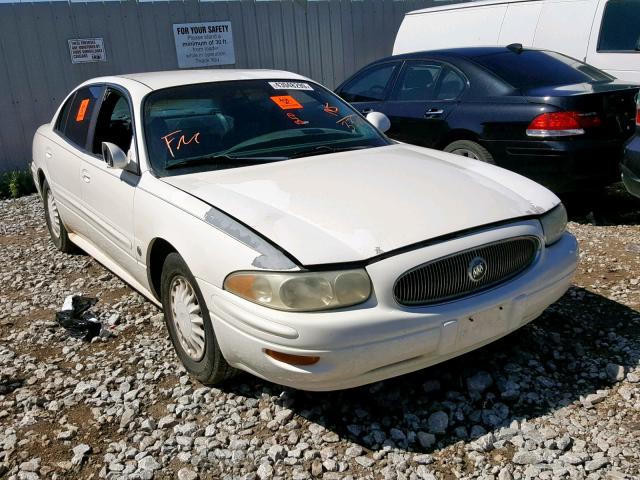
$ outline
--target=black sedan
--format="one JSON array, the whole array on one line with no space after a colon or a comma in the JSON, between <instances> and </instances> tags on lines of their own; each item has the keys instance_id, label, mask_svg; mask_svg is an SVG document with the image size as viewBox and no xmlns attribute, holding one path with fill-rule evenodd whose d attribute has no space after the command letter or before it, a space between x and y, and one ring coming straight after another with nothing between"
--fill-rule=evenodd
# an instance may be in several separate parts
<instances>
[{"instance_id":1,"label":"black sedan","mask_svg":"<svg viewBox=\"0 0 640 480\"><path fill-rule=\"evenodd\" d=\"M640 197L640 99L639 97L636 115L636 132L626 144L623 159L621 164L622 178L624 184L628 191L637 197Z\"/></svg>"},{"instance_id":2,"label":"black sedan","mask_svg":"<svg viewBox=\"0 0 640 480\"><path fill-rule=\"evenodd\" d=\"M523 48L518 43L504 47L475 47L411 53L385 58L368 65L338 87L335 91L365 114L373 110L385 113L391 121L390 137L396 140L451 152L498 165L525 175L559 192L597 189L619 180L619 166L624 142L633 134L635 111L634 97L640 87L622 83L601 70L556 52Z\"/></svg>"}]
</instances>

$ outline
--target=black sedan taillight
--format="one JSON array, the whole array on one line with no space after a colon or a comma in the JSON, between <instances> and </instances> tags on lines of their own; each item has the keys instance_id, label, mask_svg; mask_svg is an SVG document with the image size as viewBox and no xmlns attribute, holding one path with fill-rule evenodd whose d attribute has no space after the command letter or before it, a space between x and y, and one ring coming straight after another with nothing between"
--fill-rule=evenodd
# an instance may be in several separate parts
<instances>
[{"instance_id":1,"label":"black sedan taillight","mask_svg":"<svg viewBox=\"0 0 640 480\"><path fill-rule=\"evenodd\" d=\"M602 126L602 121L596 113L584 113L573 111L556 112L544 113L534 118L527 128L526 135L533 137L554 137L579 135L584 134L586 129Z\"/></svg>"}]
</instances>

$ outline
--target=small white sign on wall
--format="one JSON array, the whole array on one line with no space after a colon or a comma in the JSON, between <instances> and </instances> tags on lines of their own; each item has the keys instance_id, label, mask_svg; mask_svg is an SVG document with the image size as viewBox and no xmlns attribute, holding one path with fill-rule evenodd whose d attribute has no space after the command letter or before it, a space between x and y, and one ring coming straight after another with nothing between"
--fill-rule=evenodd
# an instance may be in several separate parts
<instances>
[{"instance_id":1,"label":"small white sign on wall","mask_svg":"<svg viewBox=\"0 0 640 480\"><path fill-rule=\"evenodd\" d=\"M212 22L173 24L173 28L177 59L179 68L194 68L221 65L235 64L235 58L231 22L224 21L222 22Z\"/></svg>"},{"instance_id":2,"label":"small white sign on wall","mask_svg":"<svg viewBox=\"0 0 640 480\"><path fill-rule=\"evenodd\" d=\"M106 55L103 38L84 38L82 39L69 39L68 42L71 59L73 64L93 62L106 61Z\"/></svg>"}]
</instances>

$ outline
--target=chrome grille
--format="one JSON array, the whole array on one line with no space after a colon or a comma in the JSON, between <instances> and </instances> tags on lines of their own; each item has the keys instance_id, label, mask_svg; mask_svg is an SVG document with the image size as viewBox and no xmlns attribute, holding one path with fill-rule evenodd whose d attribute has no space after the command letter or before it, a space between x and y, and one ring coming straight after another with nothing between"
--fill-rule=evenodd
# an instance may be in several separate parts
<instances>
[{"instance_id":1,"label":"chrome grille","mask_svg":"<svg viewBox=\"0 0 640 480\"><path fill-rule=\"evenodd\" d=\"M406 272L399 277L394 286L394 295L398 303L411 306L431 304L451 300L484 290L504 282L525 270L535 260L539 247L539 240L535 237L517 237L489 244L431 261ZM486 268L482 277L474 281L472 272L472 261L476 266L479 258L484 260Z\"/></svg>"}]
</instances>

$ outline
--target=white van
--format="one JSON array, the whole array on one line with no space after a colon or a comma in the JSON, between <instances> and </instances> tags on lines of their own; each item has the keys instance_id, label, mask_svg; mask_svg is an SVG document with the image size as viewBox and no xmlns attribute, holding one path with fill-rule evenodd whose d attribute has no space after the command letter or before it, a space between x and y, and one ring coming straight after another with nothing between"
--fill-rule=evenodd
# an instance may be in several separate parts
<instances>
[{"instance_id":1,"label":"white van","mask_svg":"<svg viewBox=\"0 0 640 480\"><path fill-rule=\"evenodd\" d=\"M583 61L599 68L622 80L640 83L640 0L489 0L428 8L407 13L396 37L393 54L457 47L503 45L519 43L525 46L554 50Z\"/></svg>"}]
</instances>

